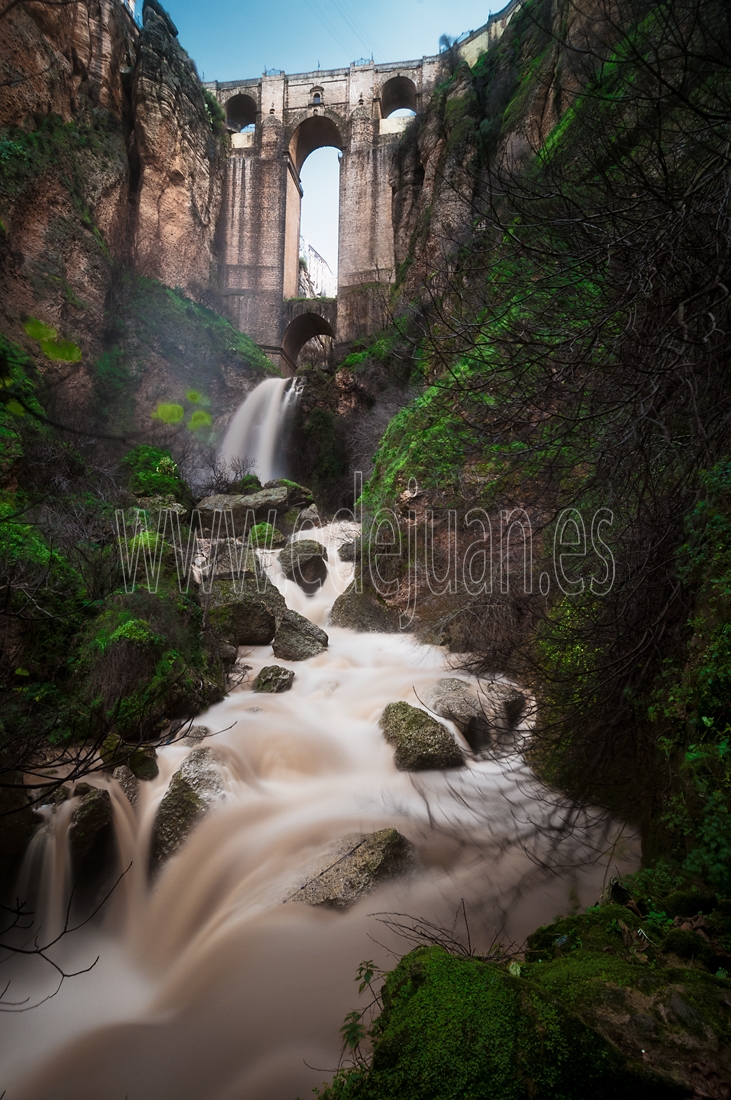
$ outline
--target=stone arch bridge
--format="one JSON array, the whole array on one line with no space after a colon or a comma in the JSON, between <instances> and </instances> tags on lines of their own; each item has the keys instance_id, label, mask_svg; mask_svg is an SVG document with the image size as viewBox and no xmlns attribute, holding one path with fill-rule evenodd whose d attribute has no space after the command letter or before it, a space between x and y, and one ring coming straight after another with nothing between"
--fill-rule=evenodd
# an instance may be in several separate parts
<instances>
[{"instance_id":1,"label":"stone arch bridge","mask_svg":"<svg viewBox=\"0 0 731 1100\"><path fill-rule=\"evenodd\" d=\"M390 116L402 107L416 112L445 75L443 54L417 60L379 65L369 61L354 62L347 68L290 75L269 71L259 78L206 85L225 109L231 134L222 219L222 288L227 311L234 324L257 341L286 374L295 373L298 353L307 341L317 335L331 336L341 344L379 328L383 321L383 293L395 276L394 235L392 220L391 164L394 148L410 118ZM306 158L316 149L330 145L341 151L337 299L298 299L301 186L299 173ZM505 8L455 45L461 56L471 64L498 39L521 0L511 0Z\"/></svg>"}]
</instances>

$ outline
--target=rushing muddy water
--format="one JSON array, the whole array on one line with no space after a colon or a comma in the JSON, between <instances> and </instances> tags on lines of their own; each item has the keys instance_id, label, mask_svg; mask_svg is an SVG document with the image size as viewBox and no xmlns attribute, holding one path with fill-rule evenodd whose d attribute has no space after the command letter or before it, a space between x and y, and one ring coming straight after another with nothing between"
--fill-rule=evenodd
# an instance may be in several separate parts
<instances>
[{"instance_id":1,"label":"rushing muddy water","mask_svg":"<svg viewBox=\"0 0 731 1100\"><path fill-rule=\"evenodd\" d=\"M159 751L160 776L143 784L134 811L113 779L98 778L112 790L120 866L132 865L112 896L103 919L61 940L54 956L69 970L100 960L90 973L66 980L57 996L24 1014L3 1016L0 1058L6 1100L294 1100L327 1078L339 1060L338 1030L345 1014L359 1004L354 972L363 958L389 967L408 946L372 914L397 911L451 926L463 898L474 946L485 946L496 932L517 941L546 919L596 899L608 868L634 861L630 844L614 846L612 828L584 816L563 836L560 803L534 779L518 754L469 760L464 769L410 774L397 771L377 723L386 703L404 699L414 705L449 666L443 649L415 644L408 636L364 634L328 627L329 650L303 663L279 662L297 673L291 691L272 696L251 693L250 683L260 666L273 663L270 646L247 653L248 679L195 721L206 726L224 778L227 800L208 815L151 886L146 871L155 809L190 747L176 743ZM395 826L417 846L420 867L407 879L388 883L345 913L281 903L301 880L303 867L330 842L348 833ZM35 866L42 865L45 923L63 922L68 806L63 806L36 843ZM349 583L353 567L338 562L336 546L354 533L340 524L316 532L330 552L329 575L322 589L310 598L280 575L278 582L290 607L324 626L333 599ZM53 988L52 976L38 959L11 971L13 999L38 998Z\"/></svg>"}]
</instances>

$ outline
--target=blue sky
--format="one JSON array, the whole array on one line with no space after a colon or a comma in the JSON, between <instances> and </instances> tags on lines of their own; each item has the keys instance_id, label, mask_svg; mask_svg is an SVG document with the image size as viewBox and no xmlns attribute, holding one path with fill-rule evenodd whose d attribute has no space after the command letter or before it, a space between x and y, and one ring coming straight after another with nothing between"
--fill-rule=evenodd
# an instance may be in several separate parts
<instances>
[{"instance_id":1,"label":"blue sky","mask_svg":"<svg viewBox=\"0 0 731 1100\"><path fill-rule=\"evenodd\" d=\"M257 3L234 0L161 0L179 29L180 41L196 63L203 79L223 81L260 76L265 68L278 68L294 74L321 68L346 67L355 59L373 56L377 62L408 60L436 53L441 34L455 36L483 25L491 12L505 6L501 1L491 7L473 0L363 0L261 0ZM301 170L304 190L302 232L334 268L337 261L337 151L329 149L313 153Z\"/></svg>"}]
</instances>

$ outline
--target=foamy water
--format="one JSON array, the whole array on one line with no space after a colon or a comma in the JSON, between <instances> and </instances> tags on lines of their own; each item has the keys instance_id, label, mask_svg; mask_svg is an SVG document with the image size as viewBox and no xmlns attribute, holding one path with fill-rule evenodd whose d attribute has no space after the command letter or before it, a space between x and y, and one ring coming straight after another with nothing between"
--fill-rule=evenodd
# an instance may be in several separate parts
<instances>
[{"instance_id":1,"label":"foamy water","mask_svg":"<svg viewBox=\"0 0 731 1100\"><path fill-rule=\"evenodd\" d=\"M104 921L62 941L57 956L67 967L86 965L99 953L102 960L90 974L67 980L56 998L21 1016L4 1016L0 1050L7 1100L295 1100L326 1079L338 1063L338 1026L359 1001L353 977L363 958L389 967L408 947L372 914L399 911L450 926L464 898L473 944L487 946L496 930L516 941L556 914L596 900L608 867L632 865L632 845L615 845L617 829L586 814L562 840L560 802L534 778L519 755L474 759L459 771L399 773L377 723L386 704L402 699L418 707L431 684L451 672L446 653L438 647L417 645L409 636L365 634L329 627L329 650L305 662L274 661L269 645L240 654L250 668L245 682L195 721L207 727L227 792L224 804L210 813L151 886L146 871L154 815L171 776L192 748L178 744L161 749L159 778L144 784L134 811L113 779L99 779L112 790L120 866L133 865L113 895ZM345 913L280 904L302 881L303 868L330 842L355 831L368 831L394 825L416 846L420 866L409 878L388 883ZM353 567L337 562L336 545L354 535L353 526L336 525L311 533L329 548L330 568L325 586L311 598L276 573L276 555L269 555L268 567L291 607L323 626L333 601L352 578ZM59 922L67 822L57 812L33 857L47 879L46 920ZM294 687L281 695L254 694L249 686L260 667L273 662L295 670ZM39 995L50 983L38 960L13 972L16 995Z\"/></svg>"}]
</instances>

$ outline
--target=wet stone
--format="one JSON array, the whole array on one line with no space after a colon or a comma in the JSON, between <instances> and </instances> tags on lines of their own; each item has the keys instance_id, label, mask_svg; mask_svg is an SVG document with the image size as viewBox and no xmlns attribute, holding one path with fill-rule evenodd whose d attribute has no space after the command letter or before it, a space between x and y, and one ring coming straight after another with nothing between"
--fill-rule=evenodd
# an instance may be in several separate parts
<instances>
[{"instance_id":1,"label":"wet stone","mask_svg":"<svg viewBox=\"0 0 731 1100\"><path fill-rule=\"evenodd\" d=\"M464 762L462 753L453 736L447 728L423 711L404 702L396 702L388 705L385 709L379 723L387 742L395 748L394 759L398 770L415 770L444 769L463 766Z\"/></svg>"},{"instance_id":2,"label":"wet stone","mask_svg":"<svg viewBox=\"0 0 731 1100\"><path fill-rule=\"evenodd\" d=\"M388 607L380 596L368 587L361 592L357 592L354 580L335 601L331 610L330 621L332 625L347 628L363 633L396 633L400 630L399 614L397 610Z\"/></svg>"},{"instance_id":3,"label":"wet stone","mask_svg":"<svg viewBox=\"0 0 731 1100\"><path fill-rule=\"evenodd\" d=\"M415 864L414 848L396 829L390 828L367 834L352 834L343 838L327 849L298 890L289 897L287 901L344 910L387 880L406 874L412 870Z\"/></svg>"},{"instance_id":4,"label":"wet stone","mask_svg":"<svg viewBox=\"0 0 731 1100\"><path fill-rule=\"evenodd\" d=\"M424 703L439 716L451 720L465 737L473 751L477 752L490 744L492 730L477 697L468 683L457 678L445 678L438 681L424 696Z\"/></svg>"},{"instance_id":5,"label":"wet stone","mask_svg":"<svg viewBox=\"0 0 731 1100\"><path fill-rule=\"evenodd\" d=\"M155 778L159 772L156 749L151 745L142 745L135 749L130 755L128 761L128 768L136 779L145 781L149 781Z\"/></svg>"},{"instance_id":6,"label":"wet stone","mask_svg":"<svg viewBox=\"0 0 731 1100\"><path fill-rule=\"evenodd\" d=\"M288 511L288 489L280 485L272 485L256 493L247 495L235 494L215 494L200 501L197 506L205 526L212 527L215 513L228 511L232 513L237 535L241 535L250 524L253 516L254 522L269 521L269 512L279 513Z\"/></svg>"},{"instance_id":7,"label":"wet stone","mask_svg":"<svg viewBox=\"0 0 731 1100\"><path fill-rule=\"evenodd\" d=\"M327 549L316 540L304 539L293 542L280 552L279 563L280 567L287 578L294 581L306 592L316 591L324 582L327 576Z\"/></svg>"},{"instance_id":8,"label":"wet stone","mask_svg":"<svg viewBox=\"0 0 731 1100\"><path fill-rule=\"evenodd\" d=\"M279 620L273 643L274 656L283 660L295 661L308 659L324 652L328 645L328 637L326 633L299 613L287 609Z\"/></svg>"},{"instance_id":9,"label":"wet stone","mask_svg":"<svg viewBox=\"0 0 731 1100\"><path fill-rule=\"evenodd\" d=\"M268 581L255 581L248 579L240 583L222 581L214 583L210 596L208 619L210 625L218 631L230 646L262 645L269 644L275 636L277 617L287 608L284 599L275 587Z\"/></svg>"},{"instance_id":10,"label":"wet stone","mask_svg":"<svg viewBox=\"0 0 731 1100\"><path fill-rule=\"evenodd\" d=\"M224 790L220 774L210 748L194 749L173 776L158 809L154 825L149 870L154 871L181 847L202 817L223 799Z\"/></svg>"},{"instance_id":11,"label":"wet stone","mask_svg":"<svg viewBox=\"0 0 731 1100\"><path fill-rule=\"evenodd\" d=\"M277 665L263 667L253 683L253 691L263 693L279 693L290 690L295 676L294 671Z\"/></svg>"},{"instance_id":12,"label":"wet stone","mask_svg":"<svg viewBox=\"0 0 731 1100\"><path fill-rule=\"evenodd\" d=\"M132 806L136 805L139 795L139 781L133 774L127 765L121 765L114 769L113 777L118 783Z\"/></svg>"},{"instance_id":13,"label":"wet stone","mask_svg":"<svg viewBox=\"0 0 731 1100\"><path fill-rule=\"evenodd\" d=\"M74 794L82 799L73 811L68 834L72 863L77 874L92 873L99 869L104 860L108 843L111 839L112 815L111 799L108 791L82 782L76 784Z\"/></svg>"}]
</instances>

